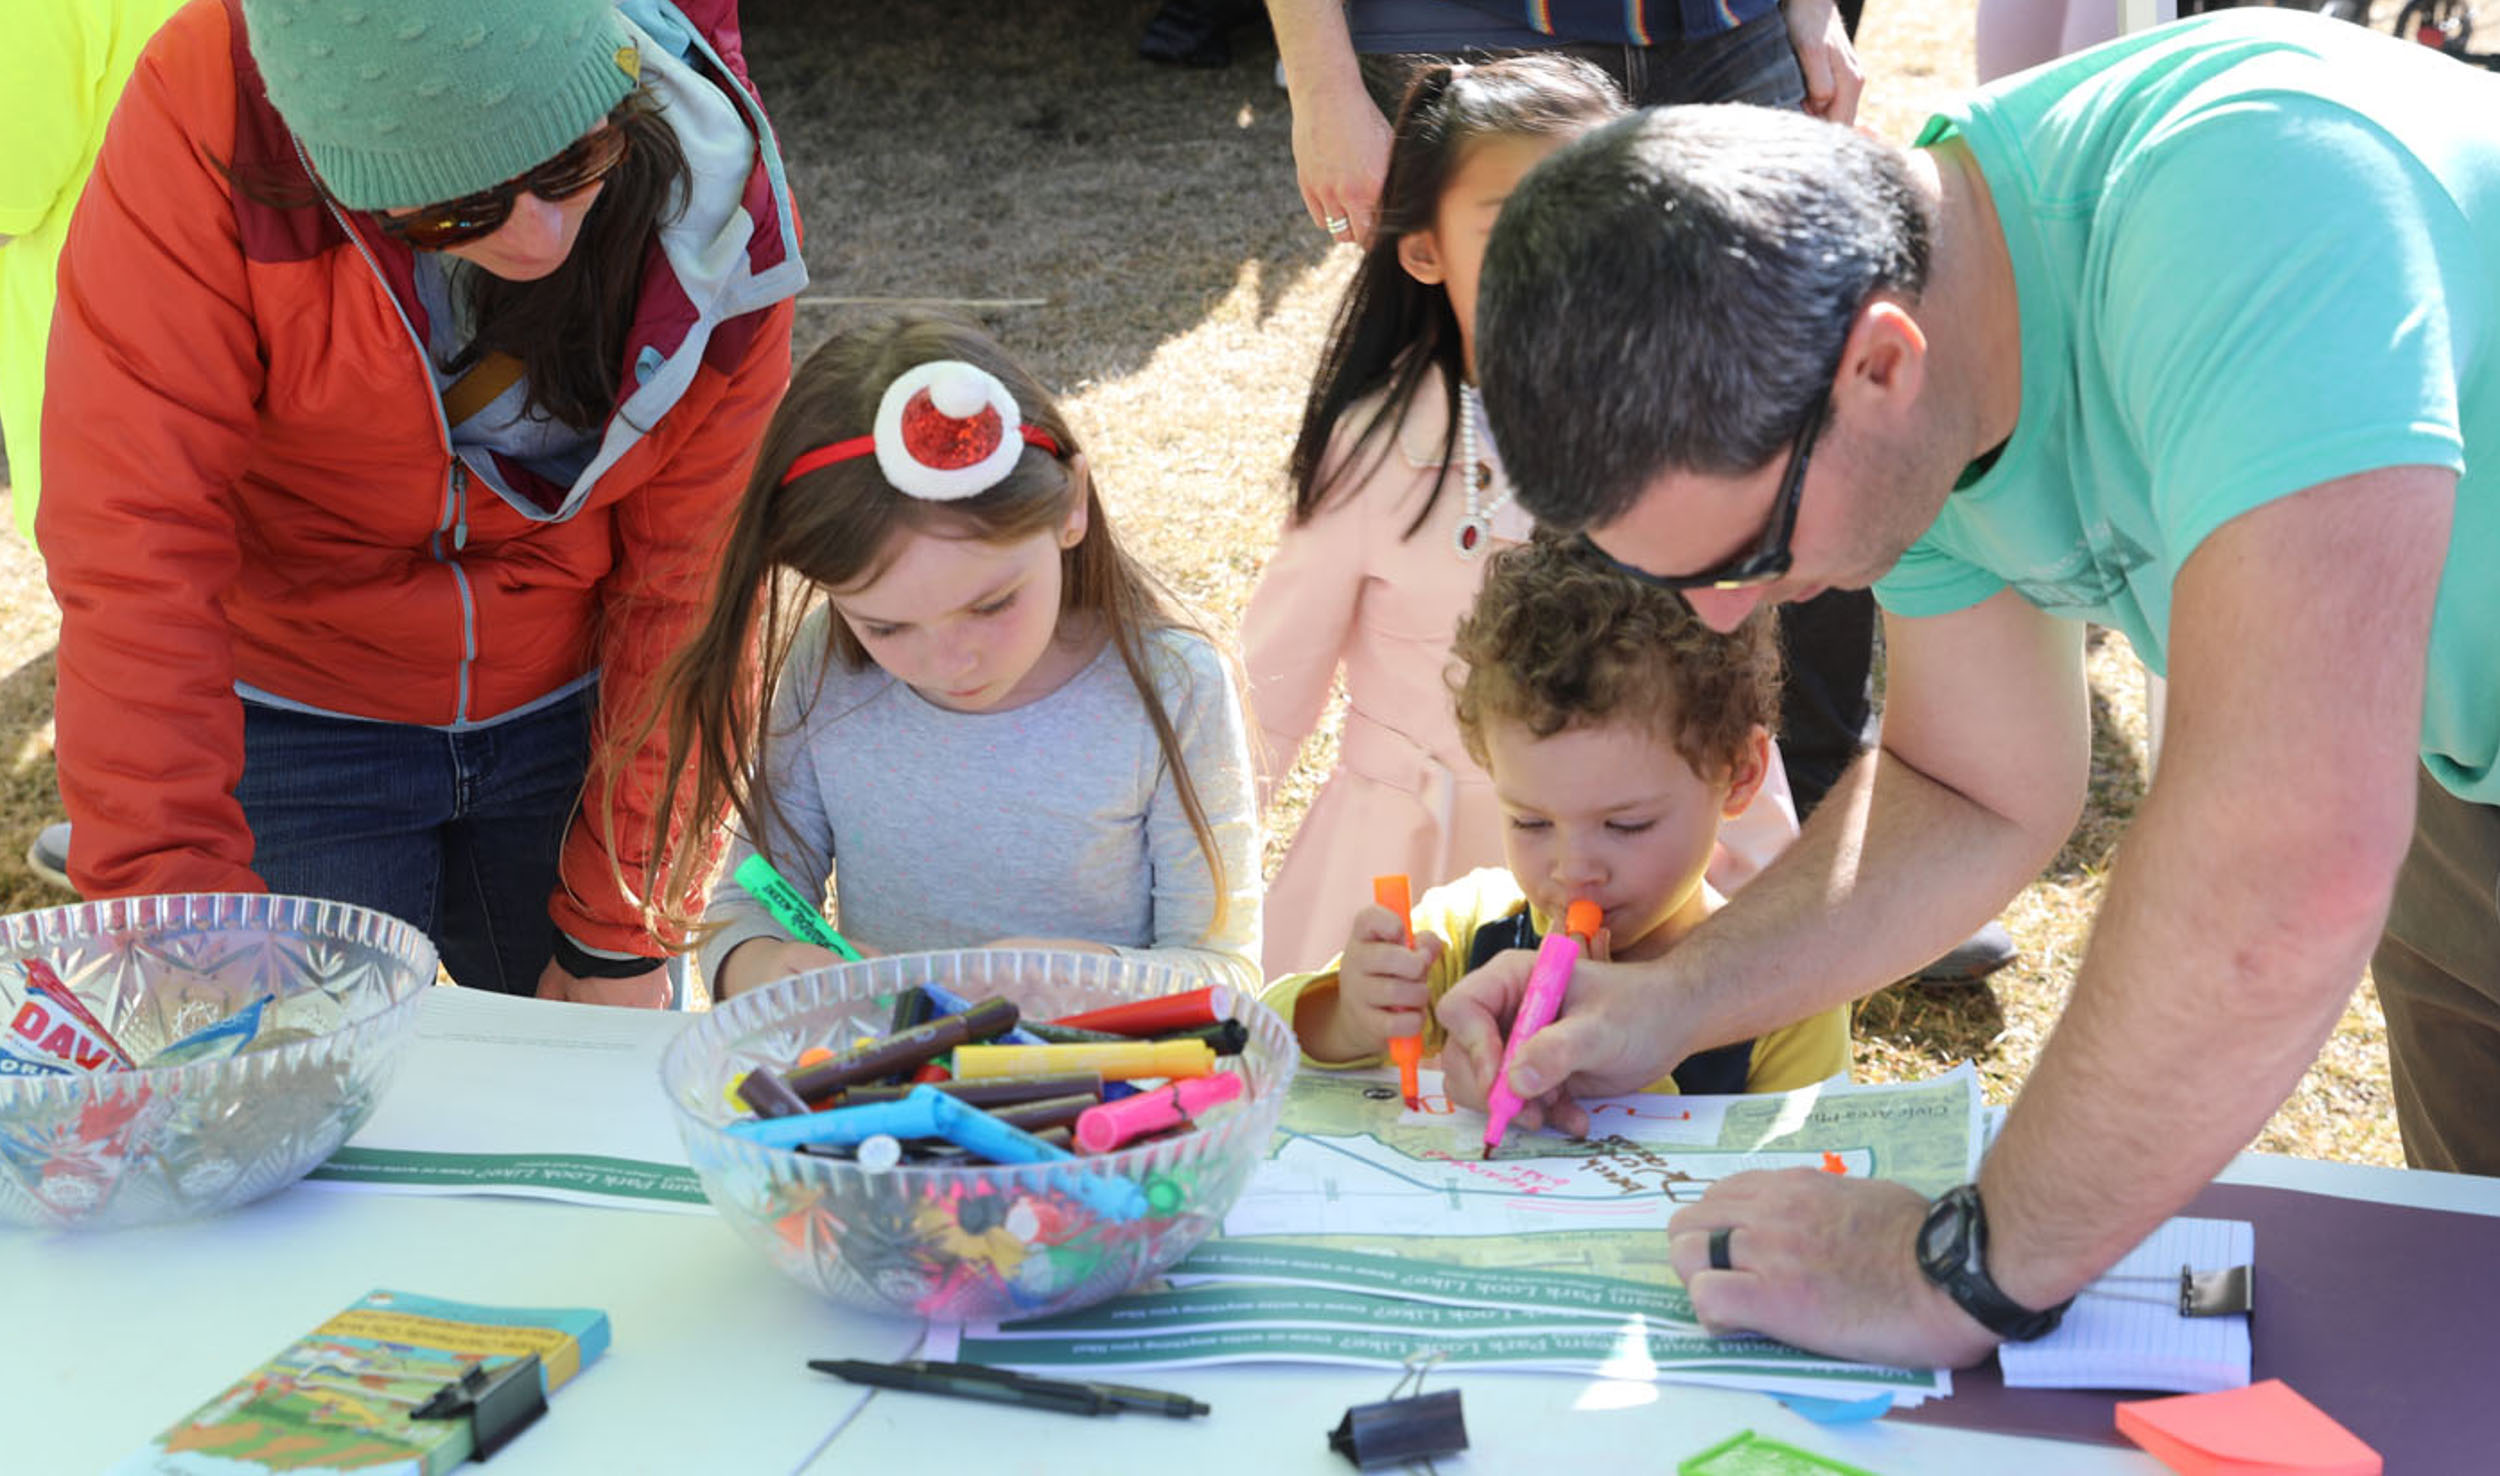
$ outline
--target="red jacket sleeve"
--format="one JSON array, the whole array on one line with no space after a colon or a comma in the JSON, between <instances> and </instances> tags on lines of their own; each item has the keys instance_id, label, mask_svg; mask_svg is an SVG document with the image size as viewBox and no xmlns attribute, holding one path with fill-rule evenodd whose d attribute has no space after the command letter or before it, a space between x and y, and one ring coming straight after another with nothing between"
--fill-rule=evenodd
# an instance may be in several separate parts
<instances>
[{"instance_id":1,"label":"red jacket sleeve","mask_svg":"<svg viewBox=\"0 0 2500 1476\"><path fill-rule=\"evenodd\" d=\"M253 841L232 792L243 767L242 717L221 597L240 565L232 491L249 455L263 380L244 260L227 183L212 160L232 152L233 91L223 10L194 5L151 42L121 100L67 240L48 364L42 454L47 484L38 517L39 540L62 617L58 656L57 749L60 789L77 833L72 879L88 897L186 890L263 890L250 868Z\"/></svg>"},{"instance_id":2,"label":"red jacket sleeve","mask_svg":"<svg viewBox=\"0 0 2500 1476\"><path fill-rule=\"evenodd\" d=\"M584 945L656 958L681 941L655 937L617 876L639 887L655 845L665 843L653 813L667 745L663 722L637 750L621 752L616 738L633 733L655 709L659 680L668 662L699 621L716 582L718 551L734 516L767 422L790 377L792 302L771 307L720 398L688 441L617 511L617 560L604 595L600 712L583 802L565 842L551 916L559 928ZM717 829L718 815L685 818L685 824Z\"/></svg>"}]
</instances>

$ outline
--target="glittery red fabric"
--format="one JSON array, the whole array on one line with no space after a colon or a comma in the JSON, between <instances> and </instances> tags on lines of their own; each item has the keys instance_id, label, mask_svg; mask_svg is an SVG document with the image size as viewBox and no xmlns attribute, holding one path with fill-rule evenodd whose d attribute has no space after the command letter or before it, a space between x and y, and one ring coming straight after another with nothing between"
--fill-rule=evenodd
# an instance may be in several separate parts
<instances>
[{"instance_id":1,"label":"glittery red fabric","mask_svg":"<svg viewBox=\"0 0 2500 1476\"><path fill-rule=\"evenodd\" d=\"M980 463L995 451L1004 436L1001 418L994 407L985 405L976 416L960 419L947 416L934 405L926 388L912 395L901 416L901 432L906 450L915 463L937 470L952 470Z\"/></svg>"}]
</instances>

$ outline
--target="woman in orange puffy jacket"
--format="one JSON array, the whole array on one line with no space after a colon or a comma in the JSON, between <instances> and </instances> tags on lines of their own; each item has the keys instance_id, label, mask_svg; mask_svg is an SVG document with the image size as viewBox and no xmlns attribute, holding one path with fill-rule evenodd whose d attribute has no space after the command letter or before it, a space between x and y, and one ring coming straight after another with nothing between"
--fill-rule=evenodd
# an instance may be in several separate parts
<instances>
[{"instance_id":1,"label":"woman in orange puffy jacket","mask_svg":"<svg viewBox=\"0 0 2500 1476\"><path fill-rule=\"evenodd\" d=\"M583 1000L660 1005L670 947L622 885L665 840L650 811L659 754L604 741L640 713L658 668L710 591L710 559L789 366L790 300L805 280L796 220L770 129L746 79L731 0L402 0L192 0L149 45L119 105L63 255L42 446L48 480L38 530L62 611L56 743L75 881L85 894L273 889L373 905L424 927L461 984Z\"/></svg>"}]
</instances>

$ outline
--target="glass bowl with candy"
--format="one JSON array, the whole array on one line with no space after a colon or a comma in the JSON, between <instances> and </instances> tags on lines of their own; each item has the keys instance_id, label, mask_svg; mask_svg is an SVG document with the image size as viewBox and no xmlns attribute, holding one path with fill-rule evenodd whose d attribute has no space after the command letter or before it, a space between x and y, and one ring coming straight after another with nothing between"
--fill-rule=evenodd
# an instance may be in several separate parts
<instances>
[{"instance_id":1,"label":"glass bowl with candy","mask_svg":"<svg viewBox=\"0 0 2500 1476\"><path fill-rule=\"evenodd\" d=\"M0 1222L51 1229L129 1226L223 1212L292 1184L330 1155L370 1114L414 1025L417 1003L436 977L436 949L421 932L386 914L348 904L279 895L196 894L129 897L0 917Z\"/></svg>"},{"instance_id":2,"label":"glass bowl with candy","mask_svg":"<svg viewBox=\"0 0 2500 1476\"><path fill-rule=\"evenodd\" d=\"M704 1193L742 1237L789 1277L835 1301L869 1311L963 1323L1042 1316L1102 1301L1173 1265L1214 1229L1264 1157L1299 1058L1288 1026L1247 993L1208 987L1172 967L1092 954L973 950L882 957L798 975L726 1002L688 1028L663 1058L662 1079Z\"/></svg>"}]
</instances>

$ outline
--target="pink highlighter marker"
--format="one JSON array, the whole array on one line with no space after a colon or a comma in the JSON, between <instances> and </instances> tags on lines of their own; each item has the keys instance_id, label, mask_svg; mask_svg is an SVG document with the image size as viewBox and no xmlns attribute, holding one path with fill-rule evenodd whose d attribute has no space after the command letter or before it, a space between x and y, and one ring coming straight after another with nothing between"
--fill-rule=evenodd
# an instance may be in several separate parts
<instances>
[{"instance_id":1,"label":"pink highlighter marker","mask_svg":"<svg viewBox=\"0 0 2500 1476\"><path fill-rule=\"evenodd\" d=\"M1488 1120L1482 1157L1489 1158L1500 1146L1508 1127L1523 1105L1509 1085L1509 1074L1522 1045L1557 1018L1575 966L1603 922L1603 912L1594 901L1579 898L1568 905L1564 927L1542 940L1495 1079L1488 1090Z\"/></svg>"},{"instance_id":2,"label":"pink highlighter marker","mask_svg":"<svg viewBox=\"0 0 2500 1476\"><path fill-rule=\"evenodd\" d=\"M1088 1154L1107 1153L1138 1138L1189 1121L1213 1107L1241 1096L1246 1082L1240 1074L1223 1072L1177 1081L1167 1086L1089 1108L1077 1117L1074 1135L1077 1146Z\"/></svg>"}]
</instances>

